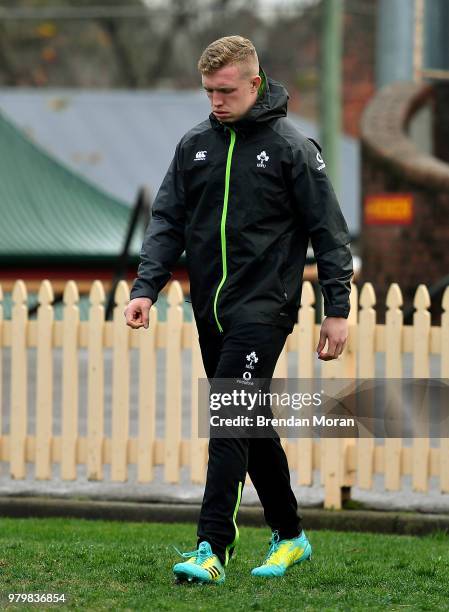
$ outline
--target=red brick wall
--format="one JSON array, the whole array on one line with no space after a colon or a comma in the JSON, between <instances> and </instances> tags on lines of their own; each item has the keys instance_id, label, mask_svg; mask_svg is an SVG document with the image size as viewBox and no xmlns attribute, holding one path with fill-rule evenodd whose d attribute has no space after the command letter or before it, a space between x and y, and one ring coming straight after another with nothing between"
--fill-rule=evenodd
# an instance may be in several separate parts
<instances>
[{"instance_id":1,"label":"red brick wall","mask_svg":"<svg viewBox=\"0 0 449 612\"><path fill-rule=\"evenodd\" d=\"M449 273L449 166L434 158L421 154L407 138L401 125L412 109L419 106L416 102L420 95L418 86L397 83L381 91L368 108L363 124L362 153L362 179L364 204L368 195L404 193L413 194L414 221L409 225L367 225L363 214L361 240L362 269L360 281L373 283L376 292L379 316L383 319L386 294L391 282L399 283L403 294L405 308L412 306L414 294L418 285L422 283L429 288ZM431 311L434 325L440 322L442 292L433 299ZM441 91L436 97L434 89L429 95L431 99L438 99L448 107L449 101L449 89L446 85L446 96ZM438 112L434 114L438 123Z\"/></svg>"}]
</instances>

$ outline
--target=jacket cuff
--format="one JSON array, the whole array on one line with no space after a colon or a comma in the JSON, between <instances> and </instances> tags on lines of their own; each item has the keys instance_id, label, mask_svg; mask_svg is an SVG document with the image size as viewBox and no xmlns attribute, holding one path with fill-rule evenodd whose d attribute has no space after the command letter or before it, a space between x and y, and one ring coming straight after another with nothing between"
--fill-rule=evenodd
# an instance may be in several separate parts
<instances>
[{"instance_id":1,"label":"jacket cuff","mask_svg":"<svg viewBox=\"0 0 449 612\"><path fill-rule=\"evenodd\" d=\"M327 307L325 304L324 309L324 313L326 317L337 317L348 318L349 314L350 308L349 306L332 306L328 305Z\"/></svg>"},{"instance_id":2,"label":"jacket cuff","mask_svg":"<svg viewBox=\"0 0 449 612\"><path fill-rule=\"evenodd\" d=\"M152 303L155 304L158 298L158 293L151 288L147 283L141 279L137 278L139 279L135 279L134 284L131 290L130 295L130 300L140 297L146 297L151 299Z\"/></svg>"}]
</instances>

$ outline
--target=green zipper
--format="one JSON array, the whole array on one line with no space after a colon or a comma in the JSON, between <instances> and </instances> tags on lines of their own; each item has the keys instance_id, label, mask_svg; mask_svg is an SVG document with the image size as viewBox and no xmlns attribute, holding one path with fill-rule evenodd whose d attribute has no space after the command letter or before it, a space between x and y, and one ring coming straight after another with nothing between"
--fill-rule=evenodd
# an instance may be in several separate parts
<instances>
[{"instance_id":1,"label":"green zipper","mask_svg":"<svg viewBox=\"0 0 449 612\"><path fill-rule=\"evenodd\" d=\"M220 291L227 278L226 238L226 222L229 192L230 174L232 158L236 135L234 131L229 128L230 134L230 142L227 157L225 179L225 186L223 206L221 221L221 243L222 265L222 278L216 290L214 301L214 314L217 325L220 332L224 331L218 319L217 310L217 302Z\"/></svg>"}]
</instances>

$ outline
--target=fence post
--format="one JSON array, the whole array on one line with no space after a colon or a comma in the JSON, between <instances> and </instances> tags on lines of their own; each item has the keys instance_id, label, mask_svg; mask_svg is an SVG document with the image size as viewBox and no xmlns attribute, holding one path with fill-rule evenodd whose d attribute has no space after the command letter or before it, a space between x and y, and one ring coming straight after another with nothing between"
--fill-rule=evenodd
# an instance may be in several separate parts
<instances>
[{"instance_id":1,"label":"fence post","mask_svg":"<svg viewBox=\"0 0 449 612\"><path fill-rule=\"evenodd\" d=\"M15 479L24 479L26 474L26 447L27 425L27 329L28 319L26 286L22 280L18 280L14 285L12 295L13 302L11 328L12 335L11 344L11 404L10 427L10 467L11 477Z\"/></svg>"},{"instance_id":2,"label":"fence post","mask_svg":"<svg viewBox=\"0 0 449 612\"><path fill-rule=\"evenodd\" d=\"M129 336L130 328L126 325L123 312L129 300L129 290L126 281L122 280L118 283L115 293L115 306L113 310L113 353L112 416L111 461L111 480L123 482L127 480L128 466L129 422L129 381L130 371L129 362L130 358L129 351L130 338Z\"/></svg>"},{"instance_id":3,"label":"fence post","mask_svg":"<svg viewBox=\"0 0 449 612\"><path fill-rule=\"evenodd\" d=\"M102 283L97 280L92 285L89 297L90 303L88 327L88 396L87 419L87 474L88 480L103 480L104 414L104 362L103 358L104 330L104 309L105 295Z\"/></svg>"},{"instance_id":4,"label":"fence post","mask_svg":"<svg viewBox=\"0 0 449 612\"><path fill-rule=\"evenodd\" d=\"M413 378L428 378L430 373L429 353L430 345L430 330L431 322L429 309L430 305L430 298L426 285L420 284L417 289L414 301L415 312L413 316ZM429 438L415 437L413 441L412 480L414 490L424 492L428 490L428 481L430 470L430 443ZM413 421L422 433L423 428L422 415L422 406L419 406L419 398L414 397L413 416Z\"/></svg>"},{"instance_id":5,"label":"fence post","mask_svg":"<svg viewBox=\"0 0 449 612\"><path fill-rule=\"evenodd\" d=\"M79 297L77 285L74 281L68 281L64 289L63 300L64 304L63 317L63 336L62 341L63 345L62 388L62 424L61 447L61 479L66 480L75 480L77 476L77 464L78 458L77 454L78 432L79 386L78 351L79 315Z\"/></svg>"},{"instance_id":6,"label":"fence post","mask_svg":"<svg viewBox=\"0 0 449 612\"><path fill-rule=\"evenodd\" d=\"M354 472L350 472L348 468L348 461L350 452L353 448L355 443L353 438L325 438L321 439L320 444L321 468L321 482L325 490L324 508L341 509L343 502L350 498L350 488L354 483ZM351 282L350 302L351 306L348 321L350 335L347 350L349 354L344 353L340 359L322 363L322 378L345 378L350 373L350 378L355 376L355 361L352 348L356 345L356 336L354 339L354 323L357 323L358 311L358 295L357 286Z\"/></svg>"},{"instance_id":7,"label":"fence post","mask_svg":"<svg viewBox=\"0 0 449 612\"><path fill-rule=\"evenodd\" d=\"M35 475L37 479L50 479L52 475L52 459L51 455L52 441L53 408L52 404L53 394L53 358L52 343L54 313L52 303L54 298L51 283L45 279L41 284L38 295L39 306L37 316L37 382L36 405L36 442L35 465Z\"/></svg>"},{"instance_id":8,"label":"fence post","mask_svg":"<svg viewBox=\"0 0 449 612\"><path fill-rule=\"evenodd\" d=\"M358 348L359 378L375 378L375 354L376 312L374 308L376 301L375 293L371 283L365 283L360 294L360 303L361 309L359 314ZM365 429L363 437L359 437L357 445L357 478L358 486L365 489L371 489L373 483L374 461L374 432ZM371 388L371 393L364 394L370 405L363 407L363 415L370 417L373 424L374 409L373 392Z\"/></svg>"},{"instance_id":9,"label":"fence post","mask_svg":"<svg viewBox=\"0 0 449 612\"><path fill-rule=\"evenodd\" d=\"M166 327L167 331L166 358L166 387L164 463L165 467L165 481L175 483L179 482L180 457L181 452L182 416L182 374L181 359L183 312L182 308L183 294L179 281L173 281L168 292L168 306Z\"/></svg>"},{"instance_id":10,"label":"fence post","mask_svg":"<svg viewBox=\"0 0 449 612\"><path fill-rule=\"evenodd\" d=\"M387 308L385 330L386 344L385 349L386 353L385 358L385 378L402 378L402 351L403 329L403 314L401 308L403 303L401 291L397 283L392 283L388 291L386 302ZM385 486L386 490L399 490L401 481L402 469L402 438L396 438L386 437L384 449L385 451L384 470ZM393 417L398 417L393 403ZM388 412L384 416L388 418Z\"/></svg>"},{"instance_id":11,"label":"fence post","mask_svg":"<svg viewBox=\"0 0 449 612\"><path fill-rule=\"evenodd\" d=\"M315 347L315 310L313 306L315 302L315 295L312 284L307 280L302 284L301 306L299 313L297 331L297 344L296 348L298 356L298 378L309 379L315 378L314 373L314 359L316 358ZM300 485L313 485L313 437L302 437L297 440L296 451L297 483Z\"/></svg>"},{"instance_id":12,"label":"fence post","mask_svg":"<svg viewBox=\"0 0 449 612\"><path fill-rule=\"evenodd\" d=\"M158 331L158 320L157 307L152 305L149 315L149 329L142 328L138 329L139 339L139 374L138 435L137 446L138 450L137 465L137 474L138 482L150 482L153 478L153 468L155 460L156 414L157 360L157 346L156 342Z\"/></svg>"}]
</instances>

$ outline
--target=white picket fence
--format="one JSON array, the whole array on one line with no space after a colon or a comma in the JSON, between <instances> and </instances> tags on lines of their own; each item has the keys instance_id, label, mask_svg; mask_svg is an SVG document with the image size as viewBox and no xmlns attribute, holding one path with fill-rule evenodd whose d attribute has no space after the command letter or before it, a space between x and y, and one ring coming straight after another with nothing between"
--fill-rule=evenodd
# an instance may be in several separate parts
<instances>
[{"instance_id":1,"label":"white picket fence","mask_svg":"<svg viewBox=\"0 0 449 612\"><path fill-rule=\"evenodd\" d=\"M68 481L77 479L77 465L85 464L89 480L104 480L104 465L110 464L111 481L126 482L129 464L136 464L138 483L152 483L155 465L163 465L165 482L178 483L182 466L188 466L192 483L204 483L207 460L207 439L198 438L198 378L205 378L195 324L183 319L183 294L178 282L171 283L168 292L167 321L158 320L157 304L150 310L150 329L132 330L125 325L123 311L129 299L127 282L119 282L115 296L116 305L112 322L104 319L105 290L99 281L93 282L89 296L90 304L88 321L80 321L78 287L72 280L65 285L63 320L54 320L53 288L47 279L40 284L37 320L28 320L26 285L20 279L13 286L12 320L4 320L0 304L0 393L1 397L3 347L9 347L11 354L10 398L8 403L9 433L3 433L0 409L0 460L9 463L9 475L16 480L25 478L27 461L34 464L36 480L51 479L53 465L59 463L61 478ZM420 285L415 293L413 326L403 325L401 292L397 283L390 286L386 303L388 309L385 324L376 324L374 288L365 283L358 298L357 286L352 287L348 342L341 359L321 363L322 378L375 378L376 356L382 352L385 357L385 377L399 378L403 377L403 356L409 352L413 362L413 378L430 377L430 358L438 355L440 378L449 378L449 288L444 292L441 326L432 326L429 311L430 301L426 286ZM400 438L387 439L380 446L374 438L348 439L290 439L283 441L291 469L296 471L298 485L313 485L314 470L319 470L321 483L325 490L325 507L339 509L342 504L342 490L355 485L371 490L375 473L384 474L386 491L401 490L403 475L412 475L413 490L427 492L430 477L437 475L441 492L449 493L449 438L440 438L438 447L431 447L430 438L417 438L407 448ZM288 340L276 366L274 377L286 378L288 353L295 353L296 378L313 378L316 374L316 354L320 325L315 323L314 294L311 283L305 281L298 323ZM61 435L53 435L53 399L54 381L52 350L62 348L62 380ZM34 435L28 435L27 372L27 350L36 348L36 427ZM88 361L87 384L87 435L79 435L79 352L87 349ZM190 351L190 438L182 437L182 352ZM130 352L138 350L138 436L130 436ZM165 358L165 433L161 438L156 435L157 360ZM105 406L104 349L112 349L112 405ZM105 409L111 409L112 435L105 435Z\"/></svg>"}]
</instances>

